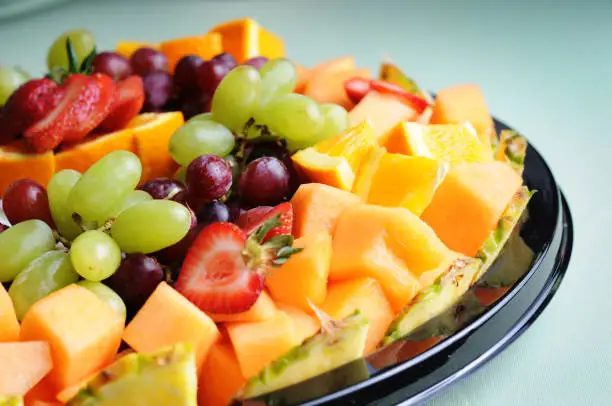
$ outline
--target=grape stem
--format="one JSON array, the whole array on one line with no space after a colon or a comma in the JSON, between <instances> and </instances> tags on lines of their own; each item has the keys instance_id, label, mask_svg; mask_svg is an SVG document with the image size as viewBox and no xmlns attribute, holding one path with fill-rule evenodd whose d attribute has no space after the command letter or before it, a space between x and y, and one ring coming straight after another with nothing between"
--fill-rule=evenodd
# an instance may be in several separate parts
<instances>
[{"instance_id":1,"label":"grape stem","mask_svg":"<svg viewBox=\"0 0 612 406\"><path fill-rule=\"evenodd\" d=\"M62 246L63 247L57 247L60 249L64 248L63 249L67 251L68 247L69 249L71 245L71 242L62 236L55 230L54 229L53 234L57 242L58 241Z\"/></svg>"},{"instance_id":2,"label":"grape stem","mask_svg":"<svg viewBox=\"0 0 612 406\"><path fill-rule=\"evenodd\" d=\"M109 218L101 227L96 230L106 233L109 233L113 224L115 220L114 218Z\"/></svg>"}]
</instances>

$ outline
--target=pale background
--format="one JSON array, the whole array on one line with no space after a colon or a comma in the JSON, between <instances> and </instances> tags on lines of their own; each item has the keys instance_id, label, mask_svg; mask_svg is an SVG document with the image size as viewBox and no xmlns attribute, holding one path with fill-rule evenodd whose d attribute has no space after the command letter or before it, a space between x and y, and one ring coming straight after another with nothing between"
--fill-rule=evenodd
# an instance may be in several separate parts
<instances>
[{"instance_id":1,"label":"pale background","mask_svg":"<svg viewBox=\"0 0 612 406\"><path fill-rule=\"evenodd\" d=\"M23 18L0 22L0 65L19 64L33 73L42 72L48 45L64 30L75 27L89 27L97 36L100 49L112 49L118 39L154 41L205 32L213 24L249 15L285 38L289 56L306 65L345 54L354 54L362 65L375 68L384 52L432 90L462 82L477 82L482 86L493 113L523 132L547 159L570 202L575 222L575 247L570 269L557 295L535 325L500 356L435 400L434 405L612 405L612 270L607 256L611 241L606 232L611 228L610 192L612 149L612 0L563 1L488 1L452 0L442 1L294 0L259 2L251 1L133 1L107 0L73 2Z\"/></svg>"}]
</instances>

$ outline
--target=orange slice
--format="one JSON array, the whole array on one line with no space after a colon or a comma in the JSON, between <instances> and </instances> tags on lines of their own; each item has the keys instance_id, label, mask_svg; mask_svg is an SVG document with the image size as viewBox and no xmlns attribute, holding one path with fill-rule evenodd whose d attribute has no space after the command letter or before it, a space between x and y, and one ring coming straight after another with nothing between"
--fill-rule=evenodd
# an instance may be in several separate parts
<instances>
[{"instance_id":1,"label":"orange slice","mask_svg":"<svg viewBox=\"0 0 612 406\"><path fill-rule=\"evenodd\" d=\"M180 38L163 42L160 45L160 50L168 58L168 67L169 73L173 74L176 65L184 56L191 55L195 55L207 60L222 52L222 42L221 37L217 32L204 35L191 37Z\"/></svg>"},{"instance_id":2,"label":"orange slice","mask_svg":"<svg viewBox=\"0 0 612 406\"><path fill-rule=\"evenodd\" d=\"M280 58L285 56L284 42L281 38L264 29L255 21L249 18L245 18L227 22L214 27L210 32L222 35L223 51L229 53L236 58L237 62L241 63L250 58L257 56L264 56L270 59Z\"/></svg>"},{"instance_id":3,"label":"orange slice","mask_svg":"<svg viewBox=\"0 0 612 406\"><path fill-rule=\"evenodd\" d=\"M34 153L23 139L0 148L0 194L3 194L7 187L13 182L20 179L27 178L46 186L49 181L55 172L55 160L53 150L42 154Z\"/></svg>"}]
</instances>

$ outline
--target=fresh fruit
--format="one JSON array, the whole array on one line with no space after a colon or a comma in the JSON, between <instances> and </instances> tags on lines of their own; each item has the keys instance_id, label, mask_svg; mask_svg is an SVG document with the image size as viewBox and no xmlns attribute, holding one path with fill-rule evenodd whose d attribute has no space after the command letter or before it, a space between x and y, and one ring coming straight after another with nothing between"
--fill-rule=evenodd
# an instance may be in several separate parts
<instances>
[{"instance_id":1,"label":"fresh fruit","mask_svg":"<svg viewBox=\"0 0 612 406\"><path fill-rule=\"evenodd\" d=\"M4 192L9 185L15 181L21 179L29 179L37 182L43 185L47 184L55 172L56 164L52 150L46 153L38 154L34 153L25 140L18 140L0 148L0 192Z\"/></svg>"},{"instance_id":2,"label":"fresh fruit","mask_svg":"<svg viewBox=\"0 0 612 406\"><path fill-rule=\"evenodd\" d=\"M256 375L272 361L283 354L289 351L295 344L294 333L294 325L292 319L285 313L278 311L275 316L264 321L254 322L246 322L228 323L227 329L238 360L243 376L248 379Z\"/></svg>"},{"instance_id":3,"label":"fresh fruit","mask_svg":"<svg viewBox=\"0 0 612 406\"><path fill-rule=\"evenodd\" d=\"M334 71L323 71L312 76L309 80L303 95L311 98L315 101L322 104L329 103L337 104L346 109L350 109L354 107L355 103L348 97L344 85L347 80L355 78L362 78L367 81L372 75L369 69L361 68L357 69Z\"/></svg>"},{"instance_id":4,"label":"fresh fruit","mask_svg":"<svg viewBox=\"0 0 612 406\"><path fill-rule=\"evenodd\" d=\"M211 95L213 95L224 77L236 66L220 58L213 58L212 60L206 61L199 67L198 72L197 81L199 89L205 93Z\"/></svg>"},{"instance_id":5,"label":"fresh fruit","mask_svg":"<svg viewBox=\"0 0 612 406\"><path fill-rule=\"evenodd\" d=\"M58 390L77 383L109 362L118 350L124 323L123 318L113 309L88 290L77 285L73 284L55 292L35 303L27 313L21 325L21 341L43 340L49 342L54 367L49 376L52 385Z\"/></svg>"},{"instance_id":6,"label":"fresh fruit","mask_svg":"<svg viewBox=\"0 0 612 406\"><path fill-rule=\"evenodd\" d=\"M429 102L431 102L431 95L420 87L413 79L407 76L395 65L389 62L381 63L381 68L379 76L380 80L400 86L401 88L410 93L420 96Z\"/></svg>"},{"instance_id":7,"label":"fresh fruit","mask_svg":"<svg viewBox=\"0 0 612 406\"><path fill-rule=\"evenodd\" d=\"M224 157L230 153L234 147L235 143L234 137L231 132L226 127L211 120L205 121L191 121L176 131L170 140L169 147L170 154L175 161L181 165L186 166L199 156L209 154Z\"/></svg>"},{"instance_id":8,"label":"fresh fruit","mask_svg":"<svg viewBox=\"0 0 612 406\"><path fill-rule=\"evenodd\" d=\"M89 290L90 291L116 311L125 319L126 315L126 307L121 298L118 294L111 289L105 285L99 282L95 282L84 280L77 283L80 286Z\"/></svg>"},{"instance_id":9,"label":"fresh fruit","mask_svg":"<svg viewBox=\"0 0 612 406\"><path fill-rule=\"evenodd\" d=\"M12 68L6 67L0 67L0 106L4 106L7 102L12 94L22 85L27 82L28 76L24 72L19 69Z\"/></svg>"},{"instance_id":10,"label":"fresh fruit","mask_svg":"<svg viewBox=\"0 0 612 406\"><path fill-rule=\"evenodd\" d=\"M222 63L226 65L229 69L233 69L234 68L239 64L233 55L227 52L222 52L210 59L213 61L217 61Z\"/></svg>"},{"instance_id":11,"label":"fresh fruit","mask_svg":"<svg viewBox=\"0 0 612 406\"><path fill-rule=\"evenodd\" d=\"M1 283L0 285L0 325L2 325L2 329L0 329L0 342L11 342L18 341L19 337L20 326L16 314L13 302L11 298Z\"/></svg>"},{"instance_id":12,"label":"fresh fruit","mask_svg":"<svg viewBox=\"0 0 612 406\"><path fill-rule=\"evenodd\" d=\"M250 65L258 69L261 77L261 89L260 100L263 105L269 100L277 96L290 93L294 90L297 82L297 70L294 64L290 60L283 58L278 58L270 61L259 67L252 63L244 63Z\"/></svg>"},{"instance_id":13,"label":"fresh fruit","mask_svg":"<svg viewBox=\"0 0 612 406\"><path fill-rule=\"evenodd\" d=\"M23 396L33 387L46 375L50 372L53 366L49 345L42 341L33 341L27 342L0 343L0 358L2 361L2 369L0 373L0 394L4 395Z\"/></svg>"},{"instance_id":14,"label":"fresh fruit","mask_svg":"<svg viewBox=\"0 0 612 406\"><path fill-rule=\"evenodd\" d=\"M178 344L169 348L164 348L150 354L128 354L90 379L77 395L66 403L70 406L101 405L115 405L154 406L173 405L196 406L197 390L197 380L195 359L193 349L188 345Z\"/></svg>"},{"instance_id":15,"label":"fresh fruit","mask_svg":"<svg viewBox=\"0 0 612 406\"><path fill-rule=\"evenodd\" d=\"M132 75L132 68L130 62L126 57L114 52L103 52L96 55L92 63L92 73L102 73L107 75L115 81L121 81L126 79Z\"/></svg>"},{"instance_id":16,"label":"fresh fruit","mask_svg":"<svg viewBox=\"0 0 612 406\"><path fill-rule=\"evenodd\" d=\"M524 168L524 163L528 144L526 139L515 131L509 130L502 130L500 134L500 140L495 152L495 159L500 161L505 162L515 169L519 175L522 175Z\"/></svg>"},{"instance_id":17,"label":"fresh fruit","mask_svg":"<svg viewBox=\"0 0 612 406\"><path fill-rule=\"evenodd\" d=\"M347 280L357 277L372 277L380 283L394 311L399 311L424 287L432 283L441 273L445 272L448 266L458 255L446 247L431 228L408 210L403 208L390 208L364 204L358 204L345 209L337 221L333 237L332 261L329 276L331 281Z\"/></svg>"},{"instance_id":18,"label":"fresh fruit","mask_svg":"<svg viewBox=\"0 0 612 406\"><path fill-rule=\"evenodd\" d=\"M53 292L63 288L74 283L79 279L79 275L75 272L68 253L54 250L46 253L31 261L16 277L9 288L8 292L15 306L15 312L19 320L22 320L31 306L39 300L46 297Z\"/></svg>"},{"instance_id":19,"label":"fresh fruit","mask_svg":"<svg viewBox=\"0 0 612 406\"><path fill-rule=\"evenodd\" d=\"M236 224L249 236L255 232L268 221L274 217L279 216L279 225L271 229L266 235L262 241L266 241L276 236L287 235L291 235L293 226L293 211L291 203L285 202L274 207L264 206L257 207L247 211L237 219Z\"/></svg>"},{"instance_id":20,"label":"fresh fruit","mask_svg":"<svg viewBox=\"0 0 612 406\"><path fill-rule=\"evenodd\" d=\"M121 250L119 245L107 234L101 231L95 230L89 230L79 235L72 243L70 249L70 258L76 272L84 278L88 280L97 282L107 278L113 274L119 267L121 260Z\"/></svg>"},{"instance_id":21,"label":"fresh fruit","mask_svg":"<svg viewBox=\"0 0 612 406\"><path fill-rule=\"evenodd\" d=\"M286 166L278 159L271 157L262 157L250 162L241 175L238 186L238 192L242 199L253 205L273 205L278 203L285 199L289 192L289 173Z\"/></svg>"},{"instance_id":22,"label":"fresh fruit","mask_svg":"<svg viewBox=\"0 0 612 406\"><path fill-rule=\"evenodd\" d=\"M189 231L191 223L191 215L188 209L180 203L168 200L154 200L139 203L125 210L118 215L111 227L111 235L124 253L141 253L148 254L173 245L181 240Z\"/></svg>"},{"instance_id":23,"label":"fresh fruit","mask_svg":"<svg viewBox=\"0 0 612 406\"><path fill-rule=\"evenodd\" d=\"M160 45L160 50L166 57L168 61L168 71L179 78L181 71L176 68L180 60L186 56L191 55L199 57L203 60L207 60L218 54L222 51L221 36L215 33L210 33L204 35L180 38L162 42Z\"/></svg>"},{"instance_id":24,"label":"fresh fruit","mask_svg":"<svg viewBox=\"0 0 612 406\"><path fill-rule=\"evenodd\" d=\"M355 311L359 311L369 321L369 326L363 355L368 355L374 351L380 341L384 336L395 314L384 294L380 285L374 278L358 278L345 281L333 283L329 285L326 297L320 308L334 319L341 319L355 313Z\"/></svg>"},{"instance_id":25,"label":"fresh fruit","mask_svg":"<svg viewBox=\"0 0 612 406\"><path fill-rule=\"evenodd\" d=\"M152 48L143 47L135 51L130 57L130 63L134 73L140 76L144 76L154 72L166 72L168 69L168 61L166 56L161 52Z\"/></svg>"},{"instance_id":26,"label":"fresh fruit","mask_svg":"<svg viewBox=\"0 0 612 406\"><path fill-rule=\"evenodd\" d=\"M184 91L192 89L198 86L197 80L200 67L205 61L200 56L192 54L187 54L179 59L175 67L174 80L174 84L179 91Z\"/></svg>"},{"instance_id":27,"label":"fresh fruit","mask_svg":"<svg viewBox=\"0 0 612 406\"><path fill-rule=\"evenodd\" d=\"M117 43L115 51L119 54L129 59L134 53L136 51L142 48L148 48L156 50L160 49L159 48L159 44L154 43L150 43L129 41L121 41Z\"/></svg>"},{"instance_id":28,"label":"fresh fruit","mask_svg":"<svg viewBox=\"0 0 612 406\"><path fill-rule=\"evenodd\" d=\"M9 222L14 225L27 220L36 219L41 220L51 227L55 227L51 216L47 192L43 186L29 179L22 179L11 184L3 194L2 203L2 208Z\"/></svg>"},{"instance_id":29,"label":"fresh fruit","mask_svg":"<svg viewBox=\"0 0 612 406\"><path fill-rule=\"evenodd\" d=\"M73 212L68 205L68 200L71 190L81 177L81 174L73 170L63 170L58 172L53 176L48 185L48 197L51 214L58 231L65 239L72 240L83 231L74 220L72 216Z\"/></svg>"},{"instance_id":30,"label":"fresh fruit","mask_svg":"<svg viewBox=\"0 0 612 406\"><path fill-rule=\"evenodd\" d=\"M181 92L177 97L179 97L178 106L185 119L190 119L195 116L206 112L210 112L212 96L208 93L204 93L200 90L196 88L192 88ZM171 101L169 105L165 108L171 109L175 109L175 108Z\"/></svg>"},{"instance_id":31,"label":"fresh fruit","mask_svg":"<svg viewBox=\"0 0 612 406\"><path fill-rule=\"evenodd\" d=\"M281 38L266 30L253 20L249 18L245 18L226 22L216 26L210 30L210 33L217 33L221 35L222 45L224 51L230 53L240 63L256 56L264 56L270 59L280 58L285 56L284 44Z\"/></svg>"},{"instance_id":32,"label":"fresh fruit","mask_svg":"<svg viewBox=\"0 0 612 406\"><path fill-rule=\"evenodd\" d=\"M167 178L158 178L146 182L139 187L139 190L146 192L154 199L159 200L172 200L181 203L185 201L185 187L181 182Z\"/></svg>"},{"instance_id":33,"label":"fresh fruit","mask_svg":"<svg viewBox=\"0 0 612 406\"><path fill-rule=\"evenodd\" d=\"M297 238L321 232L333 233L337 219L345 209L361 202L361 199L356 195L337 188L318 183L308 183L300 186L292 198L291 203L294 215L293 230L293 235Z\"/></svg>"},{"instance_id":34,"label":"fresh fruit","mask_svg":"<svg viewBox=\"0 0 612 406\"><path fill-rule=\"evenodd\" d=\"M211 347L219 338L219 332L214 322L182 295L164 282L161 282L156 289L126 328L123 337L124 341L138 352L149 352L156 351L167 346L183 343L189 343L193 346L196 356L196 364L199 370Z\"/></svg>"},{"instance_id":35,"label":"fresh fruit","mask_svg":"<svg viewBox=\"0 0 612 406\"><path fill-rule=\"evenodd\" d=\"M0 234L0 263L0 282L7 282L11 281L33 260L46 252L51 251L55 246L55 239L52 231L47 224L39 220L27 220L11 227Z\"/></svg>"},{"instance_id":36,"label":"fresh fruit","mask_svg":"<svg viewBox=\"0 0 612 406\"><path fill-rule=\"evenodd\" d=\"M323 117L323 127L320 131L315 141L317 142L324 141L341 133L349 127L349 117L347 111L340 105L329 103L318 107Z\"/></svg>"},{"instance_id":37,"label":"fresh fruit","mask_svg":"<svg viewBox=\"0 0 612 406\"><path fill-rule=\"evenodd\" d=\"M270 59L264 56L257 56L248 59L241 64L252 66L257 69L260 70Z\"/></svg>"},{"instance_id":38,"label":"fresh fruit","mask_svg":"<svg viewBox=\"0 0 612 406\"><path fill-rule=\"evenodd\" d=\"M481 261L466 258L459 258L451 264L447 271L443 274L432 284L424 288L402 312L394 319L381 344L386 345L404 337L429 320L441 314L452 306L474 283L474 278L481 266Z\"/></svg>"},{"instance_id":39,"label":"fresh fruit","mask_svg":"<svg viewBox=\"0 0 612 406\"><path fill-rule=\"evenodd\" d=\"M142 172L141 162L136 155L128 151L114 151L101 159L89 168L74 186L68 199L68 205L86 221L94 221L106 215L108 209L113 207L135 188L140 180Z\"/></svg>"},{"instance_id":40,"label":"fresh fruit","mask_svg":"<svg viewBox=\"0 0 612 406\"><path fill-rule=\"evenodd\" d=\"M494 124L490 114L485 100L480 87L474 84L465 84L450 87L440 90L437 94L430 123L435 124L459 124L465 122L469 122L473 126L484 145L490 145L495 134Z\"/></svg>"},{"instance_id":41,"label":"fresh fruit","mask_svg":"<svg viewBox=\"0 0 612 406\"><path fill-rule=\"evenodd\" d=\"M368 322L359 312L339 321L327 321L319 334L307 340L301 345L292 349L285 354L277 358L256 376L248 381L241 394L241 398L251 398L289 386L332 370L360 358L363 354L368 328Z\"/></svg>"},{"instance_id":42,"label":"fresh fruit","mask_svg":"<svg viewBox=\"0 0 612 406\"><path fill-rule=\"evenodd\" d=\"M117 205L110 209L104 217L97 220L97 224L103 226L107 225L107 221L114 221L122 212L135 205L144 202L154 200L148 193L141 190L136 190L131 192L121 201Z\"/></svg>"},{"instance_id":43,"label":"fresh fruit","mask_svg":"<svg viewBox=\"0 0 612 406\"><path fill-rule=\"evenodd\" d=\"M157 112L162 111L163 107L169 102L173 86L173 79L167 72L161 71L154 71L143 76L143 87L145 95L145 99L143 107L143 111L148 112Z\"/></svg>"},{"instance_id":44,"label":"fresh fruit","mask_svg":"<svg viewBox=\"0 0 612 406\"><path fill-rule=\"evenodd\" d=\"M98 129L110 132L124 129L133 118L138 115L144 106L145 96L143 80L137 76L130 76L118 82L118 96L111 106L109 114L100 125Z\"/></svg>"},{"instance_id":45,"label":"fresh fruit","mask_svg":"<svg viewBox=\"0 0 612 406\"><path fill-rule=\"evenodd\" d=\"M200 223L207 225L217 222L230 222L230 214L229 210L226 205L220 202L215 200L210 202L203 205L198 212L197 218Z\"/></svg>"},{"instance_id":46,"label":"fresh fruit","mask_svg":"<svg viewBox=\"0 0 612 406\"><path fill-rule=\"evenodd\" d=\"M65 69L69 69L69 57L67 51L67 43L69 39L73 48L77 66L81 66L83 62L91 53L95 51L95 39L92 33L83 29L78 29L69 31L61 35L54 41L49 50L47 58L47 66L49 70L53 70L53 68L57 67Z\"/></svg>"},{"instance_id":47,"label":"fresh fruit","mask_svg":"<svg viewBox=\"0 0 612 406\"><path fill-rule=\"evenodd\" d=\"M304 250L294 255L278 268L271 271L266 281L266 285L275 301L293 305L305 311L311 311L311 303L318 306L322 304L327 294L327 281L332 253L332 240L330 235L325 232L307 235L294 241L294 246Z\"/></svg>"},{"instance_id":48,"label":"fresh fruit","mask_svg":"<svg viewBox=\"0 0 612 406\"><path fill-rule=\"evenodd\" d=\"M209 406L227 406L241 387L246 383L246 379L242 375L236 355L230 343L218 343L212 347L201 371L223 371L223 374L211 373L201 373L198 386L198 404Z\"/></svg>"},{"instance_id":49,"label":"fresh fruit","mask_svg":"<svg viewBox=\"0 0 612 406\"><path fill-rule=\"evenodd\" d=\"M358 103L371 91L377 92L384 94L393 95L410 107L414 109L418 114L422 114L429 104L425 99L403 89L401 86L375 79L368 79L356 77L344 82L344 87L347 94L353 102Z\"/></svg>"},{"instance_id":50,"label":"fresh fruit","mask_svg":"<svg viewBox=\"0 0 612 406\"><path fill-rule=\"evenodd\" d=\"M259 73L254 67L242 65L235 68L228 73L223 79L214 93L212 101L212 116L213 120L225 126L232 131L241 132L248 120L252 117L260 97L261 78Z\"/></svg>"},{"instance_id":51,"label":"fresh fruit","mask_svg":"<svg viewBox=\"0 0 612 406\"><path fill-rule=\"evenodd\" d=\"M301 345L305 339L312 337L320 330L321 324L320 320L316 317L297 307L282 303L277 303L278 310L279 310L287 314L293 320L294 334L294 339L295 345Z\"/></svg>"},{"instance_id":52,"label":"fresh fruit","mask_svg":"<svg viewBox=\"0 0 612 406\"><path fill-rule=\"evenodd\" d=\"M245 162L248 163L262 157L273 157L278 159L284 162L288 158L290 154L287 148L277 142L270 142L262 141L260 142L256 142L251 145L247 145L247 149L245 149Z\"/></svg>"},{"instance_id":53,"label":"fresh fruit","mask_svg":"<svg viewBox=\"0 0 612 406\"><path fill-rule=\"evenodd\" d=\"M472 257L476 254L491 232L496 228L501 215L522 183L522 178L506 164L496 161L485 163L462 164L452 167L435 193L432 201L423 213L422 218L436 233L445 244L451 249Z\"/></svg>"},{"instance_id":54,"label":"fresh fruit","mask_svg":"<svg viewBox=\"0 0 612 406\"><path fill-rule=\"evenodd\" d=\"M200 156L192 161L188 166L186 177L186 182L189 195L196 198L206 200L215 200L221 198L229 191L232 184L232 174L231 169L227 162L218 156L209 154Z\"/></svg>"},{"instance_id":55,"label":"fresh fruit","mask_svg":"<svg viewBox=\"0 0 612 406\"><path fill-rule=\"evenodd\" d=\"M24 406L23 399L22 397L19 397L7 395L0 395L0 406Z\"/></svg>"},{"instance_id":56,"label":"fresh fruit","mask_svg":"<svg viewBox=\"0 0 612 406\"><path fill-rule=\"evenodd\" d=\"M277 307L272 299L266 291L264 290L251 308L244 312L231 314L223 314L207 313L212 320L218 323L225 322L254 322L267 320L275 316L277 312Z\"/></svg>"}]
</instances>

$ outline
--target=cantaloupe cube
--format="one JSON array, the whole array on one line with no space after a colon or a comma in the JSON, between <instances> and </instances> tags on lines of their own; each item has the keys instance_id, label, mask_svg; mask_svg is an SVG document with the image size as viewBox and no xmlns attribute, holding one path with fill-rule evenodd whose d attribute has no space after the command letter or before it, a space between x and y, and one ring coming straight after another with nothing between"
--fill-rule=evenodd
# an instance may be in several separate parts
<instances>
[{"instance_id":1,"label":"cantaloupe cube","mask_svg":"<svg viewBox=\"0 0 612 406\"><path fill-rule=\"evenodd\" d=\"M293 233L296 238L306 235L324 231L331 234L335 225L337 219L341 212L348 207L360 203L361 199L356 195L340 189L319 183L311 183L307 184L302 184L295 193L291 200L294 216L293 229Z\"/></svg>"},{"instance_id":2,"label":"cantaloupe cube","mask_svg":"<svg viewBox=\"0 0 612 406\"><path fill-rule=\"evenodd\" d=\"M321 104L334 103L339 105L350 111L356 105L347 95L344 85L345 82L353 78L371 78L371 73L369 69L363 68L355 69L337 71L333 70L331 71L325 70L317 72L311 75L304 92L304 95Z\"/></svg>"},{"instance_id":3,"label":"cantaloupe cube","mask_svg":"<svg viewBox=\"0 0 612 406\"><path fill-rule=\"evenodd\" d=\"M309 234L294 241L294 247L303 248L301 252L295 254L278 268L271 270L266 283L272 297L277 301L293 305L306 311L311 311L308 300L318 306L325 300L331 256L332 243L331 236L326 232L320 232L313 234Z\"/></svg>"},{"instance_id":4,"label":"cantaloupe cube","mask_svg":"<svg viewBox=\"0 0 612 406\"><path fill-rule=\"evenodd\" d=\"M230 343L218 343L211 348L199 377L198 390L198 406L224 406L228 405L234 396L242 386L247 382L243 376L235 352Z\"/></svg>"},{"instance_id":5,"label":"cantaloupe cube","mask_svg":"<svg viewBox=\"0 0 612 406\"><path fill-rule=\"evenodd\" d=\"M10 342L17 341L19 337L20 326L16 315L13 303L5 288L0 283L0 342Z\"/></svg>"},{"instance_id":6,"label":"cantaloupe cube","mask_svg":"<svg viewBox=\"0 0 612 406\"><path fill-rule=\"evenodd\" d=\"M266 291L262 291L260 296L250 309L242 313L230 314L217 314L207 313L210 318L217 323L222 322L246 322L267 320L275 315L277 311L277 307L272 299Z\"/></svg>"},{"instance_id":7,"label":"cantaloupe cube","mask_svg":"<svg viewBox=\"0 0 612 406\"><path fill-rule=\"evenodd\" d=\"M261 369L267 365L272 361L289 350L294 346L295 342L294 324L291 318L283 312L279 311L276 316L268 320L260 322L238 323L228 323L227 327L229 335L237 356L243 376L248 379L259 373Z\"/></svg>"},{"instance_id":8,"label":"cantaloupe cube","mask_svg":"<svg viewBox=\"0 0 612 406\"><path fill-rule=\"evenodd\" d=\"M112 360L120 345L125 319L115 310L87 289L74 284L58 290L34 304L26 314L22 322L20 337L22 341L30 341L41 340L49 343L53 362L53 369L49 376L51 383L58 391L76 383Z\"/></svg>"},{"instance_id":9,"label":"cantaloupe cube","mask_svg":"<svg viewBox=\"0 0 612 406\"><path fill-rule=\"evenodd\" d=\"M257 56L264 56L270 59L280 58L285 56L285 49L283 40L279 37L266 30L255 21L249 18L230 21L219 25L211 29L210 33L217 33L221 35L223 51L229 53L236 58L237 62L241 63L250 58Z\"/></svg>"},{"instance_id":10,"label":"cantaloupe cube","mask_svg":"<svg viewBox=\"0 0 612 406\"><path fill-rule=\"evenodd\" d=\"M53 366L49 345L46 342L40 341L0 343L0 395L23 396L31 389L46 375L50 372Z\"/></svg>"},{"instance_id":11,"label":"cantaloupe cube","mask_svg":"<svg viewBox=\"0 0 612 406\"><path fill-rule=\"evenodd\" d=\"M419 115L416 111L401 101L395 96L371 91L349 112L350 125L354 126L365 120L370 120L376 137L382 143L387 133L400 121L415 121Z\"/></svg>"},{"instance_id":12,"label":"cantaloupe cube","mask_svg":"<svg viewBox=\"0 0 612 406\"><path fill-rule=\"evenodd\" d=\"M490 114L484 97L480 87L474 84L457 85L439 90L434 104L430 124L456 124L464 122L470 122L477 132L481 140L488 146L491 141L491 137L494 133L494 124Z\"/></svg>"},{"instance_id":13,"label":"cantaloupe cube","mask_svg":"<svg viewBox=\"0 0 612 406\"><path fill-rule=\"evenodd\" d=\"M360 277L371 277L378 280L394 311L400 311L423 287L432 283L458 255L444 245L429 226L408 210L403 208L391 208L365 204L359 204L346 209L340 216L337 222L333 238L332 264L330 269L329 280L336 281Z\"/></svg>"},{"instance_id":14,"label":"cantaloupe cube","mask_svg":"<svg viewBox=\"0 0 612 406\"><path fill-rule=\"evenodd\" d=\"M294 324L294 332L295 344L299 345L306 339L317 333L321 326L320 321L315 317L294 306L281 303L278 303L278 309L286 313L292 320Z\"/></svg>"},{"instance_id":15,"label":"cantaloupe cube","mask_svg":"<svg viewBox=\"0 0 612 406\"><path fill-rule=\"evenodd\" d=\"M495 228L501 215L522 183L521 177L509 166L501 162L495 162L463 164L453 167L446 176L434 195L433 200L423 214L422 219L429 224L444 243L450 248L456 251L472 257L477 253L483 243Z\"/></svg>"},{"instance_id":16,"label":"cantaloupe cube","mask_svg":"<svg viewBox=\"0 0 612 406\"><path fill-rule=\"evenodd\" d=\"M154 352L159 349L181 343L191 343L194 347L196 354L196 360L198 367L202 365L211 346L218 341L220 334L214 322L203 312L178 292L163 281L156 289L126 328L123 337L124 341L138 352Z\"/></svg>"},{"instance_id":17,"label":"cantaloupe cube","mask_svg":"<svg viewBox=\"0 0 612 406\"><path fill-rule=\"evenodd\" d=\"M388 327L394 318L394 312L385 296L379 283L374 278L359 278L350 280L338 282L330 284L327 297L321 308L334 319L341 319L352 314L358 309L369 321L368 335L365 343L364 355L369 354L375 350L378 344L384 336Z\"/></svg>"}]
</instances>

